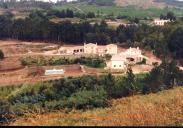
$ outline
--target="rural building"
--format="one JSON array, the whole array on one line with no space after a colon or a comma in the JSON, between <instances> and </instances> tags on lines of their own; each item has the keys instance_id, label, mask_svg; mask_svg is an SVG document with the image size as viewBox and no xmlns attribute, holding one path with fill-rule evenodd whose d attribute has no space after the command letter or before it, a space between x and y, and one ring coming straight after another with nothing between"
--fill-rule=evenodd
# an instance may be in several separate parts
<instances>
[{"instance_id":1,"label":"rural building","mask_svg":"<svg viewBox=\"0 0 183 128\"><path fill-rule=\"evenodd\" d=\"M146 59L144 55L143 57L141 50L140 51L139 47L135 48L131 48L131 47L124 52L120 53L120 54L124 59L125 57L128 62L137 63L142 61L144 57Z\"/></svg>"},{"instance_id":2,"label":"rural building","mask_svg":"<svg viewBox=\"0 0 183 128\"><path fill-rule=\"evenodd\" d=\"M126 67L126 59L121 56L122 55L116 54L118 55L113 55L111 59L110 67L111 69L115 69L124 70Z\"/></svg>"},{"instance_id":3,"label":"rural building","mask_svg":"<svg viewBox=\"0 0 183 128\"><path fill-rule=\"evenodd\" d=\"M114 44L104 45L97 45L97 43L93 44L94 43L87 43L89 44L84 43L84 46L74 46L60 47L58 50L58 54L62 55L66 55L81 54L85 53L86 54L96 54L101 55L110 54L112 55L117 54L118 47L116 47L118 46Z\"/></svg>"},{"instance_id":4,"label":"rural building","mask_svg":"<svg viewBox=\"0 0 183 128\"><path fill-rule=\"evenodd\" d=\"M89 54L97 54L97 50L98 46L96 42L96 44L90 43L88 44L84 43L84 53Z\"/></svg>"},{"instance_id":5,"label":"rural building","mask_svg":"<svg viewBox=\"0 0 183 128\"><path fill-rule=\"evenodd\" d=\"M166 22L167 23L171 21L170 20L166 20L156 19L154 20L154 24L160 26L164 26Z\"/></svg>"},{"instance_id":6,"label":"rural building","mask_svg":"<svg viewBox=\"0 0 183 128\"><path fill-rule=\"evenodd\" d=\"M83 54L84 53L84 49L83 46L72 46L68 47L60 47L58 51L59 54L64 55L78 54Z\"/></svg>"},{"instance_id":7,"label":"rural building","mask_svg":"<svg viewBox=\"0 0 183 128\"><path fill-rule=\"evenodd\" d=\"M51 69L53 70L45 70L45 75L63 75L65 71L62 69L57 69L59 70L55 69Z\"/></svg>"},{"instance_id":8,"label":"rural building","mask_svg":"<svg viewBox=\"0 0 183 128\"><path fill-rule=\"evenodd\" d=\"M117 45L114 44L110 44L106 46L107 55L108 54L114 55L117 54L118 49Z\"/></svg>"},{"instance_id":9,"label":"rural building","mask_svg":"<svg viewBox=\"0 0 183 128\"><path fill-rule=\"evenodd\" d=\"M118 54L112 56L111 61L108 65L109 68L112 69L125 69L128 64L135 64L143 61L143 59L147 59L146 60L148 59L146 56L142 55L142 53L140 49L138 48L140 47L135 48L131 48L131 47L125 51Z\"/></svg>"}]
</instances>

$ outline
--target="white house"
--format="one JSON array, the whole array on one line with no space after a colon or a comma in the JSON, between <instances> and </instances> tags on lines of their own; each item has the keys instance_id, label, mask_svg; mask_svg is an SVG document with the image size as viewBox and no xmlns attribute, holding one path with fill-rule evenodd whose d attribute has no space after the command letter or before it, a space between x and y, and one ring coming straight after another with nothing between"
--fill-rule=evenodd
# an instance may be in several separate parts
<instances>
[{"instance_id":1,"label":"white house","mask_svg":"<svg viewBox=\"0 0 183 128\"><path fill-rule=\"evenodd\" d=\"M84 53L87 54L97 54L97 49L98 47L96 42L96 44L90 43L88 44L84 43Z\"/></svg>"},{"instance_id":2,"label":"white house","mask_svg":"<svg viewBox=\"0 0 183 128\"><path fill-rule=\"evenodd\" d=\"M112 55L117 54L118 49L117 45L113 44L105 45L97 45L97 43L95 44L91 43L87 44L84 43L84 53L89 54L99 54L97 55L111 54Z\"/></svg>"},{"instance_id":3,"label":"white house","mask_svg":"<svg viewBox=\"0 0 183 128\"><path fill-rule=\"evenodd\" d=\"M137 63L142 61L144 57L146 59L144 55L143 57L141 50L140 51L139 47L135 48L131 48L131 47L124 52L120 53L120 54L123 58L127 58L125 59L129 61L127 62L132 62Z\"/></svg>"},{"instance_id":4,"label":"white house","mask_svg":"<svg viewBox=\"0 0 183 128\"><path fill-rule=\"evenodd\" d=\"M113 44L110 44L106 46L107 55L108 54L114 55L117 54L118 50L118 49L117 45Z\"/></svg>"},{"instance_id":5,"label":"white house","mask_svg":"<svg viewBox=\"0 0 183 128\"><path fill-rule=\"evenodd\" d=\"M164 26L166 22L167 23L172 21L169 20L165 20L159 19L154 19L154 24L160 26Z\"/></svg>"},{"instance_id":6,"label":"white house","mask_svg":"<svg viewBox=\"0 0 183 128\"><path fill-rule=\"evenodd\" d=\"M124 70L126 67L126 59L121 56L122 55L116 54L118 55L113 55L111 59L110 68L111 69L115 69Z\"/></svg>"},{"instance_id":7,"label":"white house","mask_svg":"<svg viewBox=\"0 0 183 128\"><path fill-rule=\"evenodd\" d=\"M142 53L140 49L138 48L140 47L134 48L129 47L131 48L128 49L124 52L118 53L120 54L113 55L110 62L107 66L109 67L107 68L114 69L122 69L124 70L127 66L129 64L135 64L142 61L144 59L149 59L146 56L142 55Z\"/></svg>"},{"instance_id":8,"label":"white house","mask_svg":"<svg viewBox=\"0 0 183 128\"><path fill-rule=\"evenodd\" d=\"M101 55L110 54L112 55L117 54L118 49L117 45L113 44L105 45L97 45L97 43L93 44L94 43L88 43L87 45L85 42L83 46L64 46L59 48L57 52L57 54L64 55L82 54L94 54Z\"/></svg>"}]
</instances>

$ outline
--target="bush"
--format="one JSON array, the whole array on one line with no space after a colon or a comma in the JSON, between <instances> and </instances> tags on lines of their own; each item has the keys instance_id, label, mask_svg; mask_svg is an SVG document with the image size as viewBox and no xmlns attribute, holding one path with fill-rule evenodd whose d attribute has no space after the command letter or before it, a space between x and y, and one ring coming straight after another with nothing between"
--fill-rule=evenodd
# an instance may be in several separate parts
<instances>
[{"instance_id":1,"label":"bush","mask_svg":"<svg viewBox=\"0 0 183 128\"><path fill-rule=\"evenodd\" d=\"M0 100L0 123L7 122L12 118L12 112L10 110L10 104L7 100L1 99Z\"/></svg>"},{"instance_id":2,"label":"bush","mask_svg":"<svg viewBox=\"0 0 183 128\"><path fill-rule=\"evenodd\" d=\"M46 66L44 65L63 65L76 64L80 64L85 65L91 67L98 68L102 68L106 66L104 58L100 57L90 58L89 56L88 58L86 57L77 58L73 59L65 58L57 58L45 59L47 58L40 56L42 57L35 57L37 58L29 57L25 57L20 59L22 65L26 66L27 65Z\"/></svg>"},{"instance_id":3,"label":"bush","mask_svg":"<svg viewBox=\"0 0 183 128\"><path fill-rule=\"evenodd\" d=\"M71 106L75 107L77 109L83 109L97 107L105 107L107 104L107 94L104 89L101 88L101 89L93 91L84 90L80 91L77 92L72 95L68 100L68 105Z\"/></svg>"}]
</instances>

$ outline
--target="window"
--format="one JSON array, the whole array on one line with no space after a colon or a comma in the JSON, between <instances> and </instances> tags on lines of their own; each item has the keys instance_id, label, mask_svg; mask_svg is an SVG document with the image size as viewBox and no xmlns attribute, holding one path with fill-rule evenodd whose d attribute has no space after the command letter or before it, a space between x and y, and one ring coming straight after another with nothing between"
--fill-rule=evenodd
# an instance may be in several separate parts
<instances>
[{"instance_id":1,"label":"window","mask_svg":"<svg viewBox=\"0 0 183 128\"><path fill-rule=\"evenodd\" d=\"M81 49L80 48L80 52L83 52L85 50Z\"/></svg>"}]
</instances>

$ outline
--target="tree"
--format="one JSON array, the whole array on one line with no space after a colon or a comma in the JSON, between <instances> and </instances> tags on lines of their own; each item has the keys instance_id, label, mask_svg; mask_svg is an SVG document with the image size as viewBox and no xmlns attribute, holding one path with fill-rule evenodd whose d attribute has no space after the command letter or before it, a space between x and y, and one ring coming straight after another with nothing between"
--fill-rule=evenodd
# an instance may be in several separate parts
<instances>
[{"instance_id":1,"label":"tree","mask_svg":"<svg viewBox=\"0 0 183 128\"><path fill-rule=\"evenodd\" d=\"M178 58L183 58L183 45L182 40L183 42L183 35L182 37L183 33L183 28L181 27L180 27L176 29L171 35L168 42L168 47L170 50L170 51L175 53L175 57Z\"/></svg>"},{"instance_id":2,"label":"tree","mask_svg":"<svg viewBox=\"0 0 183 128\"><path fill-rule=\"evenodd\" d=\"M163 84L163 76L161 70L162 69L158 66L156 66L156 67L152 69L149 75L147 75L147 77L145 79L145 84L146 84L143 88L143 93L156 92L158 92L161 88Z\"/></svg>"},{"instance_id":3,"label":"tree","mask_svg":"<svg viewBox=\"0 0 183 128\"><path fill-rule=\"evenodd\" d=\"M171 20L172 21L176 20L176 17L173 12L168 12L166 18Z\"/></svg>"},{"instance_id":4,"label":"tree","mask_svg":"<svg viewBox=\"0 0 183 128\"><path fill-rule=\"evenodd\" d=\"M87 14L87 18L95 18L95 13L91 12L88 12Z\"/></svg>"},{"instance_id":5,"label":"tree","mask_svg":"<svg viewBox=\"0 0 183 128\"><path fill-rule=\"evenodd\" d=\"M132 70L130 66L127 71L127 77L125 79L125 87L128 94L129 95L133 95L137 92L137 88L135 84L136 84L135 77L135 75L134 75Z\"/></svg>"},{"instance_id":6,"label":"tree","mask_svg":"<svg viewBox=\"0 0 183 128\"><path fill-rule=\"evenodd\" d=\"M0 60L4 59L4 54L2 50L0 50Z\"/></svg>"},{"instance_id":7,"label":"tree","mask_svg":"<svg viewBox=\"0 0 183 128\"><path fill-rule=\"evenodd\" d=\"M165 84L168 89L171 88L173 88L173 86L177 85L178 80L179 82L181 72L179 70L177 66L177 62L173 60L173 61L170 62L166 59L165 59L160 66L162 70L163 79Z\"/></svg>"},{"instance_id":8,"label":"tree","mask_svg":"<svg viewBox=\"0 0 183 128\"><path fill-rule=\"evenodd\" d=\"M74 14L72 10L68 9L66 11L66 17L73 18L74 16Z\"/></svg>"},{"instance_id":9,"label":"tree","mask_svg":"<svg viewBox=\"0 0 183 128\"><path fill-rule=\"evenodd\" d=\"M161 14L160 17L161 20L167 19L165 15Z\"/></svg>"},{"instance_id":10,"label":"tree","mask_svg":"<svg viewBox=\"0 0 183 128\"><path fill-rule=\"evenodd\" d=\"M113 96L112 95L113 91L112 93L113 87L115 86L115 82L114 75L113 77L111 73L108 73L105 77L104 75L103 85L104 83L104 88L107 92L109 96Z\"/></svg>"}]
</instances>

